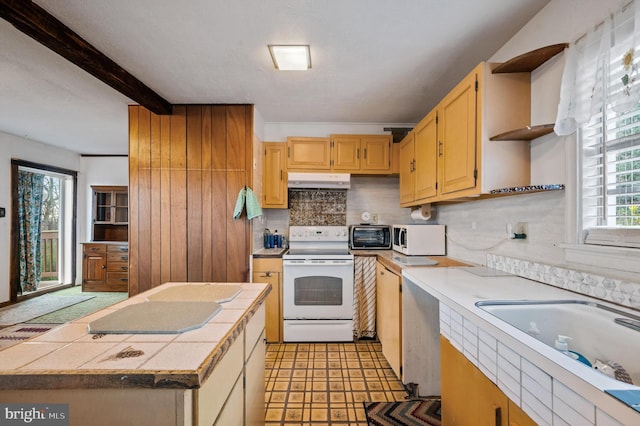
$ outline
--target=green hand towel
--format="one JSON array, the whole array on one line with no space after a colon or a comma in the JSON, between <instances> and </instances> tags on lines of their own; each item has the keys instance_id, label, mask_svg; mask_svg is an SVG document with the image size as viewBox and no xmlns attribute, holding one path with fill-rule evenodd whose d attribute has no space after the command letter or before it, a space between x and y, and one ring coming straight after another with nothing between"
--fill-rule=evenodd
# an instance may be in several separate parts
<instances>
[{"instance_id":1,"label":"green hand towel","mask_svg":"<svg viewBox=\"0 0 640 426\"><path fill-rule=\"evenodd\" d=\"M263 214L261 209L260 204L257 198L253 192L249 187L246 187L246 202L247 216L249 220L253 219Z\"/></svg>"},{"instance_id":2,"label":"green hand towel","mask_svg":"<svg viewBox=\"0 0 640 426\"><path fill-rule=\"evenodd\" d=\"M240 191L235 205L233 218L236 219L240 218L245 202L245 188L243 187Z\"/></svg>"}]
</instances>

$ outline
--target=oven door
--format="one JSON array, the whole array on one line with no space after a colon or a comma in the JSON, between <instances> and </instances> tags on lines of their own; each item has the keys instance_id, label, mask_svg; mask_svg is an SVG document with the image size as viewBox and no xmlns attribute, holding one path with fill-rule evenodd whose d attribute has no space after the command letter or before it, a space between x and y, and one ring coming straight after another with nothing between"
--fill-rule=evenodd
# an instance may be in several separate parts
<instances>
[{"instance_id":1,"label":"oven door","mask_svg":"<svg viewBox=\"0 0 640 426\"><path fill-rule=\"evenodd\" d=\"M300 319L353 319L354 260L291 260L283 260L283 316L285 320Z\"/></svg>"}]
</instances>

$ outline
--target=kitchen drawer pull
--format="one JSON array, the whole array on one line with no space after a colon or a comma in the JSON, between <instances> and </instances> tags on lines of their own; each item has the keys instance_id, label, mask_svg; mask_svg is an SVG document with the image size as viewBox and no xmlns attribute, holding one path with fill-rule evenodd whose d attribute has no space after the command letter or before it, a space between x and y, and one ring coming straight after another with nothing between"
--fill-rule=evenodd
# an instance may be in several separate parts
<instances>
[{"instance_id":1,"label":"kitchen drawer pull","mask_svg":"<svg viewBox=\"0 0 640 426\"><path fill-rule=\"evenodd\" d=\"M126 266L122 266L120 269L124 271L127 271L128 269L128 267Z\"/></svg>"},{"instance_id":2,"label":"kitchen drawer pull","mask_svg":"<svg viewBox=\"0 0 640 426\"><path fill-rule=\"evenodd\" d=\"M126 260L124 261L128 260L128 256L121 256L121 258L120 256L121 260Z\"/></svg>"},{"instance_id":3,"label":"kitchen drawer pull","mask_svg":"<svg viewBox=\"0 0 640 426\"><path fill-rule=\"evenodd\" d=\"M128 252L128 247L121 247L118 249L122 252Z\"/></svg>"},{"instance_id":4,"label":"kitchen drawer pull","mask_svg":"<svg viewBox=\"0 0 640 426\"><path fill-rule=\"evenodd\" d=\"M128 282L128 278L120 278L119 281L124 282Z\"/></svg>"},{"instance_id":5,"label":"kitchen drawer pull","mask_svg":"<svg viewBox=\"0 0 640 426\"><path fill-rule=\"evenodd\" d=\"M94 251L98 251L101 249L97 247L90 247L90 249L88 250Z\"/></svg>"}]
</instances>

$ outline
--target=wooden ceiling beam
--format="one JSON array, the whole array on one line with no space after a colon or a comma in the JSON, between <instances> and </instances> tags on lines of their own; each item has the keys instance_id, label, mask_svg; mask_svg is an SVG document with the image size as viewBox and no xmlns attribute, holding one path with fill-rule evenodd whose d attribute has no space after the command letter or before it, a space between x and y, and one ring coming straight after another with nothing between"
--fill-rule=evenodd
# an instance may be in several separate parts
<instances>
[{"instance_id":1,"label":"wooden ceiling beam","mask_svg":"<svg viewBox=\"0 0 640 426\"><path fill-rule=\"evenodd\" d=\"M170 115L173 109L173 105L160 96L61 22L32 1L20 0L0 0L0 16L19 30L60 55L124 95L155 113L163 115Z\"/></svg>"}]
</instances>

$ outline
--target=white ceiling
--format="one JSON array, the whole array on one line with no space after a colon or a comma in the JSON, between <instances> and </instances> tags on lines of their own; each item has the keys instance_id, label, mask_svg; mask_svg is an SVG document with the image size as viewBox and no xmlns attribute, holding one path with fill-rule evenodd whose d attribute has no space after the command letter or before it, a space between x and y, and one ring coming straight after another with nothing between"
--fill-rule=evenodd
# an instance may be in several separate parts
<instances>
[{"instance_id":1,"label":"white ceiling","mask_svg":"<svg viewBox=\"0 0 640 426\"><path fill-rule=\"evenodd\" d=\"M478 62L488 59L550 0L190 0L184 3L171 0L35 0L39 5L171 103L253 103L266 122L415 123ZM127 154L127 107L132 101L42 46L0 18L0 131L87 154ZM274 70L266 44L311 44L312 70L305 72Z\"/></svg>"}]
</instances>

